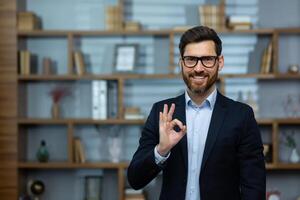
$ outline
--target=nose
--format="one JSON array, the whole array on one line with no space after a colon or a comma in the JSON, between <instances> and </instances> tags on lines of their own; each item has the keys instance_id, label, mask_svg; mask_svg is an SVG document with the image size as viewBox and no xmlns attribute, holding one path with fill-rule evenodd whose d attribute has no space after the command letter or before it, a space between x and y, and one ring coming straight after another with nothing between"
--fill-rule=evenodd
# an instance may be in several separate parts
<instances>
[{"instance_id":1,"label":"nose","mask_svg":"<svg viewBox=\"0 0 300 200\"><path fill-rule=\"evenodd\" d=\"M200 60L198 60L198 62L196 66L194 67L194 71L199 72L204 71L204 67L205 68L202 64Z\"/></svg>"}]
</instances>

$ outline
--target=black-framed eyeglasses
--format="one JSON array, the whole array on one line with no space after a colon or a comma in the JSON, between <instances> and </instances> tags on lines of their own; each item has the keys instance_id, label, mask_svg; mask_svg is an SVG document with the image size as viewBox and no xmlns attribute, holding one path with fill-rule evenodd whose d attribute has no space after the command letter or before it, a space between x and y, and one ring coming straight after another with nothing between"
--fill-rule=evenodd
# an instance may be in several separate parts
<instances>
[{"instance_id":1,"label":"black-framed eyeglasses","mask_svg":"<svg viewBox=\"0 0 300 200\"><path fill-rule=\"evenodd\" d=\"M183 62L186 67L191 68L195 67L198 63L199 59L200 60L203 66L207 68L211 68L214 67L215 64L218 57L219 56L203 56L199 57L195 56L183 56L182 58Z\"/></svg>"}]
</instances>

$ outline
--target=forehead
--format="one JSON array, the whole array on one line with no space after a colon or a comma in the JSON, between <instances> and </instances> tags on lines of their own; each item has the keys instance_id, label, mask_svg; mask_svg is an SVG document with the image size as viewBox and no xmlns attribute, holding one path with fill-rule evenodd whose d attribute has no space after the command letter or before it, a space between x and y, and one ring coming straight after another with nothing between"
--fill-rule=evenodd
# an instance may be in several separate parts
<instances>
[{"instance_id":1,"label":"forehead","mask_svg":"<svg viewBox=\"0 0 300 200\"><path fill-rule=\"evenodd\" d=\"M195 55L199 56L208 55L215 55L216 53L215 49L215 45L213 41L209 40L205 41L204 41L192 43L187 44L185 47L184 55Z\"/></svg>"}]
</instances>

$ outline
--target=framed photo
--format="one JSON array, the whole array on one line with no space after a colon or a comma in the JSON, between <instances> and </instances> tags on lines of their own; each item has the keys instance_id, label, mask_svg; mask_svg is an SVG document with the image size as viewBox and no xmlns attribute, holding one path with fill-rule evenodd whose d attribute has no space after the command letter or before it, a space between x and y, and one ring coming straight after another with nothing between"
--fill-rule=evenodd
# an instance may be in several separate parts
<instances>
[{"instance_id":1,"label":"framed photo","mask_svg":"<svg viewBox=\"0 0 300 200\"><path fill-rule=\"evenodd\" d=\"M138 46L137 44L117 44L115 48L115 71L118 72L131 72L134 70L134 66L136 65L137 52Z\"/></svg>"}]
</instances>

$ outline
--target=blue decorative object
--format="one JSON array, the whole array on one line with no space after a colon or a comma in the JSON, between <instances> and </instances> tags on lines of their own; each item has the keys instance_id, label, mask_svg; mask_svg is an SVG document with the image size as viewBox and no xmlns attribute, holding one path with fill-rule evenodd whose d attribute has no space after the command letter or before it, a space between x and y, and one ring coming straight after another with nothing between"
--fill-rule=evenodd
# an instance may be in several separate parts
<instances>
[{"instance_id":1,"label":"blue decorative object","mask_svg":"<svg viewBox=\"0 0 300 200\"><path fill-rule=\"evenodd\" d=\"M43 140L41 140L40 146L38 150L36 155L39 162L48 162L49 158L49 154L48 150L46 146L46 142Z\"/></svg>"}]
</instances>

